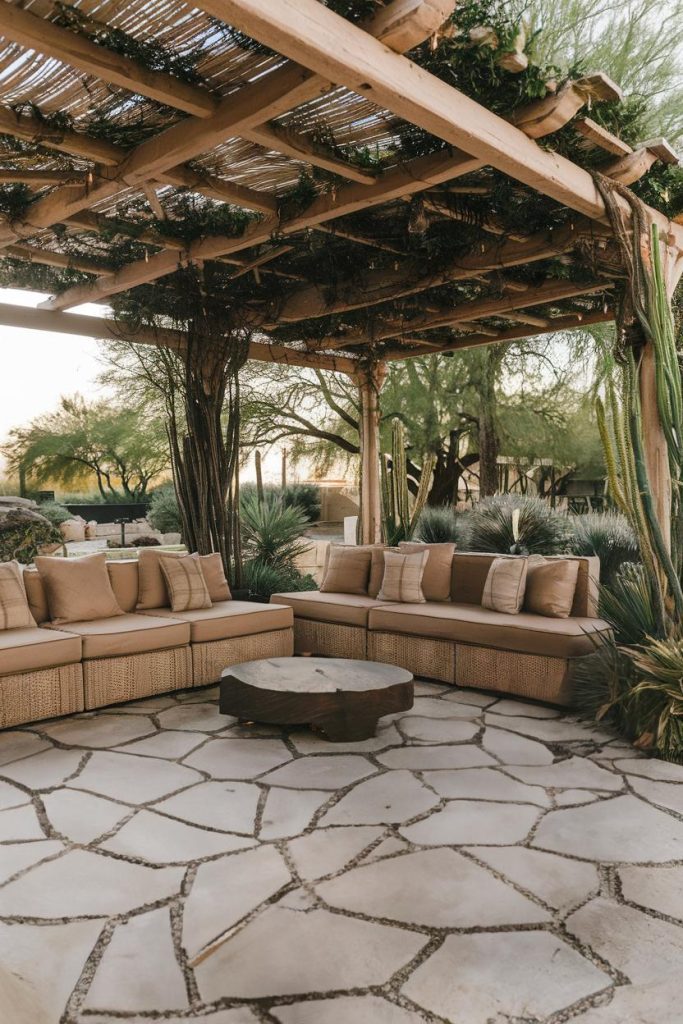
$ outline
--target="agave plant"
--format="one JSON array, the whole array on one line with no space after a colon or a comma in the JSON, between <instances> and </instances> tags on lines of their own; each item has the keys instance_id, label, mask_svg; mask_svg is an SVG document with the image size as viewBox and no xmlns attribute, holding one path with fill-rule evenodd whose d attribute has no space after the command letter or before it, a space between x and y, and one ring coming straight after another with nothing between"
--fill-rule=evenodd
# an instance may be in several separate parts
<instances>
[{"instance_id":1,"label":"agave plant","mask_svg":"<svg viewBox=\"0 0 683 1024\"><path fill-rule=\"evenodd\" d=\"M557 512L543 499L525 496L501 495L482 500L474 508L469 516L470 539L470 550L483 552L556 554L571 550L572 530L567 517Z\"/></svg>"},{"instance_id":2,"label":"agave plant","mask_svg":"<svg viewBox=\"0 0 683 1024\"><path fill-rule=\"evenodd\" d=\"M630 693L629 700L634 727L637 734L636 745L646 749L653 749L665 759L683 762L683 640L671 637L660 640L651 639L643 645L628 652L634 668L637 681Z\"/></svg>"},{"instance_id":3,"label":"agave plant","mask_svg":"<svg viewBox=\"0 0 683 1024\"><path fill-rule=\"evenodd\" d=\"M245 496L241 502L241 520L242 536L245 547L245 554L250 558L265 564L291 564L296 556L308 549L301 538L309 522L304 512L296 506L285 506L276 495L266 492L263 503L259 503L257 495L253 492Z\"/></svg>"},{"instance_id":4,"label":"agave plant","mask_svg":"<svg viewBox=\"0 0 683 1024\"><path fill-rule=\"evenodd\" d=\"M578 516L573 520L574 538L571 549L578 555L598 556L600 560L600 582L609 585L615 578L617 573L624 563L631 563L639 560L639 548L637 536L632 526L624 515L617 512L604 512Z\"/></svg>"},{"instance_id":5,"label":"agave plant","mask_svg":"<svg viewBox=\"0 0 683 1024\"><path fill-rule=\"evenodd\" d=\"M450 506L432 507L428 506L423 509L418 520L414 535L416 539L426 543L455 543L459 550L467 550L469 543L469 512L457 511Z\"/></svg>"}]
</instances>

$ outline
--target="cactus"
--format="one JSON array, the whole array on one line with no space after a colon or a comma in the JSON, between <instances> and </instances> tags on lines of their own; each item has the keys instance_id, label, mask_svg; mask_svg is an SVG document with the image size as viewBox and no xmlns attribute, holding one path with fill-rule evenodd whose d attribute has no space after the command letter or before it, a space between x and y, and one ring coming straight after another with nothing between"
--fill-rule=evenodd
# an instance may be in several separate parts
<instances>
[{"instance_id":1,"label":"cactus","mask_svg":"<svg viewBox=\"0 0 683 1024\"><path fill-rule=\"evenodd\" d=\"M409 492L404 427L398 418L392 420L392 449L391 456L382 455L380 464L381 476L383 532L385 542L394 545L403 540L411 539L421 513L426 503L436 458L433 454L425 456L417 494L412 504Z\"/></svg>"}]
</instances>

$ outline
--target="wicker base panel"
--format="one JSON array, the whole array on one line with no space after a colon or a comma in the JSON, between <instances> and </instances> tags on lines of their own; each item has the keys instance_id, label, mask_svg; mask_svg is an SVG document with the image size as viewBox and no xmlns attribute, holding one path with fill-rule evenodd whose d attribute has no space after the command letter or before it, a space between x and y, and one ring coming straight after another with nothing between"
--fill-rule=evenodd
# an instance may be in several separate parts
<instances>
[{"instance_id":1,"label":"wicker base panel","mask_svg":"<svg viewBox=\"0 0 683 1024\"><path fill-rule=\"evenodd\" d=\"M86 709L129 701L156 694L192 686L192 662L190 646L128 656L87 660L83 664L83 672Z\"/></svg>"},{"instance_id":2,"label":"wicker base panel","mask_svg":"<svg viewBox=\"0 0 683 1024\"><path fill-rule=\"evenodd\" d=\"M231 665L253 660L275 657L284 657L293 655L293 634L291 629L285 629L207 643L192 644L192 656L194 680L194 687L209 685L220 681L222 670Z\"/></svg>"},{"instance_id":3,"label":"wicker base panel","mask_svg":"<svg viewBox=\"0 0 683 1024\"><path fill-rule=\"evenodd\" d=\"M368 636L368 659L375 661L397 665L410 671L415 676L450 683L455 682L455 645L451 642L435 639L408 636L380 631L369 631Z\"/></svg>"},{"instance_id":4,"label":"wicker base panel","mask_svg":"<svg viewBox=\"0 0 683 1024\"><path fill-rule=\"evenodd\" d=\"M316 654L322 656L366 660L366 629L361 627L294 618L294 649L297 654Z\"/></svg>"},{"instance_id":5,"label":"wicker base panel","mask_svg":"<svg viewBox=\"0 0 683 1024\"><path fill-rule=\"evenodd\" d=\"M80 663L32 672L11 675L0 678L0 729L77 712L84 710L84 695L82 667Z\"/></svg>"},{"instance_id":6,"label":"wicker base panel","mask_svg":"<svg viewBox=\"0 0 683 1024\"><path fill-rule=\"evenodd\" d=\"M570 662L562 659L457 644L456 649L456 682L459 686L479 688L513 694L519 696L566 706L571 704L571 683Z\"/></svg>"}]
</instances>

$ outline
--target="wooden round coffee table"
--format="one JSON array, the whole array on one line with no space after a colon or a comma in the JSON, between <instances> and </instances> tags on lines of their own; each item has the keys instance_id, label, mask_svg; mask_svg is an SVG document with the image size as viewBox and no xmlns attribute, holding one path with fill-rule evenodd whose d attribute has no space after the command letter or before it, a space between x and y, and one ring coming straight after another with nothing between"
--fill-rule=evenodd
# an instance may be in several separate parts
<instances>
[{"instance_id":1,"label":"wooden round coffee table","mask_svg":"<svg viewBox=\"0 0 683 1024\"><path fill-rule=\"evenodd\" d=\"M284 657L247 662L228 667L222 673L220 688L220 712L246 720L274 724L308 724L319 730L332 742L365 740L374 736L379 718L384 715L411 709L414 697L413 677L410 672L392 665L356 660L307 657L302 658Z\"/></svg>"}]
</instances>

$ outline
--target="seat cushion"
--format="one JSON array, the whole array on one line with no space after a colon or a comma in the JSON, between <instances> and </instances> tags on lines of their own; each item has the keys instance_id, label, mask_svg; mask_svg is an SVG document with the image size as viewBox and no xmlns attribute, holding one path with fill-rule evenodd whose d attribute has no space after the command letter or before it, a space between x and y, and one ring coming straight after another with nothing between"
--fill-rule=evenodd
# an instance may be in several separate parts
<instances>
[{"instance_id":1,"label":"seat cushion","mask_svg":"<svg viewBox=\"0 0 683 1024\"><path fill-rule=\"evenodd\" d=\"M366 595L351 595L343 593L324 593L317 591L306 591L302 592L273 594L270 601L289 605L293 610L295 617L338 624L367 627L369 611L373 608L382 607L385 603Z\"/></svg>"},{"instance_id":2,"label":"seat cushion","mask_svg":"<svg viewBox=\"0 0 683 1024\"><path fill-rule=\"evenodd\" d=\"M492 611L476 605L447 603L410 604L376 607L369 612L368 629L447 640L479 646L561 658L569 658L591 653L598 633L609 632L609 625L600 619L582 618L555 619L528 613L513 615Z\"/></svg>"},{"instance_id":3,"label":"seat cushion","mask_svg":"<svg viewBox=\"0 0 683 1024\"><path fill-rule=\"evenodd\" d=\"M125 656L188 645L190 641L190 628L188 623L164 618L132 613L100 620L69 623L69 630L79 635L82 640L82 655L83 659Z\"/></svg>"},{"instance_id":4,"label":"seat cushion","mask_svg":"<svg viewBox=\"0 0 683 1024\"><path fill-rule=\"evenodd\" d=\"M79 662L81 658L81 637L61 631L34 627L0 631L0 676L40 670Z\"/></svg>"},{"instance_id":5,"label":"seat cushion","mask_svg":"<svg viewBox=\"0 0 683 1024\"><path fill-rule=\"evenodd\" d=\"M293 624L293 614L291 608L286 605L268 604L234 600L217 603L207 608L189 610L182 612L174 612L170 609L162 608L140 614L180 620L187 624L190 630L191 643L204 643L246 636L283 629L291 628Z\"/></svg>"},{"instance_id":6,"label":"seat cushion","mask_svg":"<svg viewBox=\"0 0 683 1024\"><path fill-rule=\"evenodd\" d=\"M37 556L34 561L45 588L51 621L55 626L78 621L107 619L124 614L115 597L107 570L105 552L71 558Z\"/></svg>"}]
</instances>

